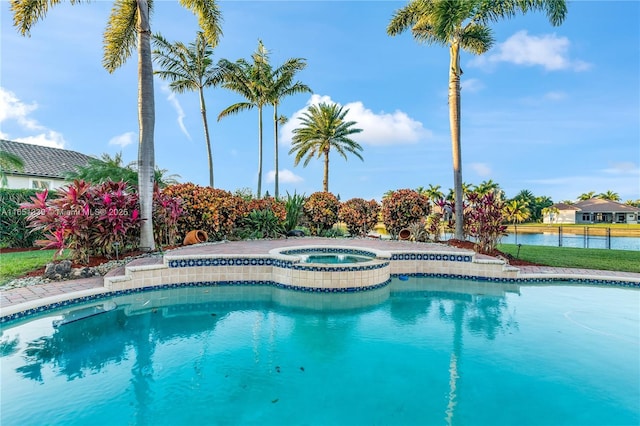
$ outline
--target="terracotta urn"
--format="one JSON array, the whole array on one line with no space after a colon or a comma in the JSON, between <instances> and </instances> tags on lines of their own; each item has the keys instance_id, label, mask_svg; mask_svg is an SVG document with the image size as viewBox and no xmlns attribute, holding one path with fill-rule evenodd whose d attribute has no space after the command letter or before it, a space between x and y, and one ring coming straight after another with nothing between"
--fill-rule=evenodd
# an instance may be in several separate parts
<instances>
[{"instance_id":1,"label":"terracotta urn","mask_svg":"<svg viewBox=\"0 0 640 426\"><path fill-rule=\"evenodd\" d=\"M400 240L409 240L411 236L411 234L410 230L405 228L406 229L402 229L399 233L398 236Z\"/></svg>"},{"instance_id":2,"label":"terracotta urn","mask_svg":"<svg viewBox=\"0 0 640 426\"><path fill-rule=\"evenodd\" d=\"M205 231L201 230L193 230L188 232L184 238L183 245L189 245L201 243L208 241L208 235Z\"/></svg>"}]
</instances>

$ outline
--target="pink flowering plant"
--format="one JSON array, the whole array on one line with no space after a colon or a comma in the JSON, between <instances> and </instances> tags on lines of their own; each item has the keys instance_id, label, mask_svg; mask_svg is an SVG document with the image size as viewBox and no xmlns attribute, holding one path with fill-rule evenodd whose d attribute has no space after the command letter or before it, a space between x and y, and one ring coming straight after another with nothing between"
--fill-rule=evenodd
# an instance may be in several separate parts
<instances>
[{"instance_id":1,"label":"pink flowering plant","mask_svg":"<svg viewBox=\"0 0 640 426\"><path fill-rule=\"evenodd\" d=\"M127 184L123 182L106 182L94 187L82 180L76 180L71 184L56 191L58 198L48 199L48 191L44 191L31 198L32 203L23 203L20 207L29 211L28 217L29 227L43 232L45 239L36 241L36 245L49 249L57 249L56 255L60 255L65 248L71 250L73 259L79 262L87 263L90 255L112 255L120 246L120 251L136 249L140 223L137 194L127 189Z\"/></svg>"}]
</instances>

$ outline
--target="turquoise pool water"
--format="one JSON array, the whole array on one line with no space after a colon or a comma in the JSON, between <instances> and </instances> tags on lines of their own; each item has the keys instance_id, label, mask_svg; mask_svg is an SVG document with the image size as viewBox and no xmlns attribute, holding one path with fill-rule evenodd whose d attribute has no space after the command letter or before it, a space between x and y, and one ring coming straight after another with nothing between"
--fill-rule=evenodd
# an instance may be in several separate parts
<instances>
[{"instance_id":1,"label":"turquoise pool water","mask_svg":"<svg viewBox=\"0 0 640 426\"><path fill-rule=\"evenodd\" d=\"M363 256L343 254L310 254L303 256L302 255L303 263L310 263L333 264L338 264L357 263L371 261L373 258Z\"/></svg>"},{"instance_id":2,"label":"turquoise pool water","mask_svg":"<svg viewBox=\"0 0 640 426\"><path fill-rule=\"evenodd\" d=\"M72 313L54 312L3 327L0 337L1 390L0 423L4 425L146 425L206 424L211 425L425 425L637 425L640 421L640 289L579 285L522 285L411 277L406 282L394 278L389 286L375 291L346 294L303 294L266 287L208 287L141 293L116 298L103 313L55 327L53 322L79 318ZM332 296L336 310L314 311L318 299ZM185 303L195 295L202 303Z\"/></svg>"}]
</instances>

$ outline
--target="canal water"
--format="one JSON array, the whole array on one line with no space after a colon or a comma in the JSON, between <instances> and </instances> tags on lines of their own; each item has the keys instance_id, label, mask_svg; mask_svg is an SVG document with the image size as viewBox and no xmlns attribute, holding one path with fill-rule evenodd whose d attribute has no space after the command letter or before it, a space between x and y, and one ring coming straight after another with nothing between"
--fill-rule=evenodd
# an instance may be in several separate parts
<instances>
[{"instance_id":1,"label":"canal water","mask_svg":"<svg viewBox=\"0 0 640 426\"><path fill-rule=\"evenodd\" d=\"M511 233L507 236L502 238L501 243L508 244L555 246L585 248L593 248L623 250L635 250L640 251L640 237L620 237L590 236L562 233L555 232L553 233L518 233L516 237L515 233Z\"/></svg>"}]
</instances>

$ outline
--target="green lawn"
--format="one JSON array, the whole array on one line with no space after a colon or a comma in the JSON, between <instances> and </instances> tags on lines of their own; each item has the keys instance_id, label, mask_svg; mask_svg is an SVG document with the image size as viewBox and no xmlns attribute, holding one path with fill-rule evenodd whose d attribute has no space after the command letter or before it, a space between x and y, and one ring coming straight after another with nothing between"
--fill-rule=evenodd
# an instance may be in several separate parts
<instances>
[{"instance_id":1,"label":"green lawn","mask_svg":"<svg viewBox=\"0 0 640 426\"><path fill-rule=\"evenodd\" d=\"M31 251L10 253L4 253L0 254L0 285L5 283L14 278L19 277L30 271L43 267L48 263L52 261L55 250L35 250ZM68 258L67 253L61 258Z\"/></svg>"},{"instance_id":2,"label":"green lawn","mask_svg":"<svg viewBox=\"0 0 640 426\"><path fill-rule=\"evenodd\" d=\"M501 251L523 260L549 266L573 268L581 268L629 272L640 272L640 252L638 251L558 247L527 245L522 245L518 256L518 245L512 244L500 244L497 248Z\"/></svg>"}]
</instances>

